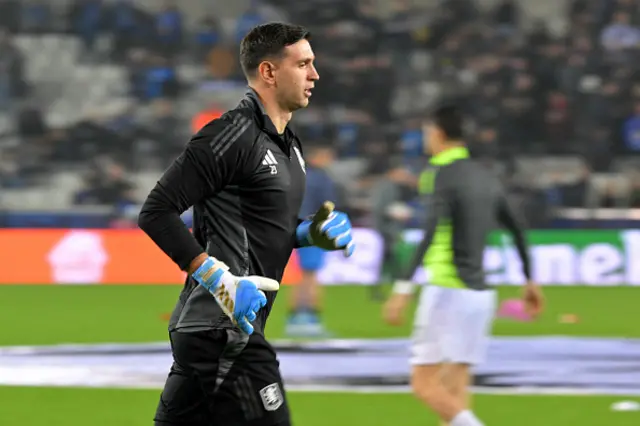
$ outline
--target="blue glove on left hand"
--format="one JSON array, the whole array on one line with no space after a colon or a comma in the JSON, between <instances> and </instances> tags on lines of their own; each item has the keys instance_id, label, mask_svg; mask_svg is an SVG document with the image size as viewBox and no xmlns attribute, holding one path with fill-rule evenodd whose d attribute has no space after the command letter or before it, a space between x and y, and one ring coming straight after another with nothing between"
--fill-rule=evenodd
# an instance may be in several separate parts
<instances>
[{"instance_id":1,"label":"blue glove on left hand","mask_svg":"<svg viewBox=\"0 0 640 426\"><path fill-rule=\"evenodd\" d=\"M334 204L327 200L313 217L302 222L296 229L296 236L301 247L309 246L313 245L323 249L332 251L337 250L343 250L345 257L351 256L355 249L355 244L353 241L350 221L346 213L334 211Z\"/></svg>"}]
</instances>

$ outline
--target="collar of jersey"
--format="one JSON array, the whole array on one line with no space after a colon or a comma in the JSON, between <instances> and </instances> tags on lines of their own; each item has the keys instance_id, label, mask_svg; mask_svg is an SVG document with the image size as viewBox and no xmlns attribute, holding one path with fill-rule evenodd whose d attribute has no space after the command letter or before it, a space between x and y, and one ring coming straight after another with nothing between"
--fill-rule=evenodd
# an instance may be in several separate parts
<instances>
[{"instance_id":1,"label":"collar of jersey","mask_svg":"<svg viewBox=\"0 0 640 426\"><path fill-rule=\"evenodd\" d=\"M469 158L470 156L468 149L465 147L454 147L446 150L434 156L430 160L430 164L440 166L448 165L456 161Z\"/></svg>"},{"instance_id":2,"label":"collar of jersey","mask_svg":"<svg viewBox=\"0 0 640 426\"><path fill-rule=\"evenodd\" d=\"M247 91L245 96L251 100L255 106L260 117L262 122L262 129L275 136L280 136L277 131L273 123L267 114L265 109L256 91L252 87L247 86ZM290 140L294 137L293 133L289 127L287 126L283 135L285 139L290 143Z\"/></svg>"}]
</instances>

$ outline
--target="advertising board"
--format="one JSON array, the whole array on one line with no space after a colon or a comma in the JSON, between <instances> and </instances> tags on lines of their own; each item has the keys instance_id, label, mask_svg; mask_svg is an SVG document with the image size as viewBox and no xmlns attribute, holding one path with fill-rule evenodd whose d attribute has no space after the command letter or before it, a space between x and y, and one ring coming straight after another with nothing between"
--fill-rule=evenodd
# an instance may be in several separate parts
<instances>
[{"instance_id":1,"label":"advertising board","mask_svg":"<svg viewBox=\"0 0 640 426\"><path fill-rule=\"evenodd\" d=\"M1 229L0 234L0 257L4 263L0 271L0 284L178 284L184 281L184 273L139 230L10 229ZM640 230L600 230L594 231L568 230L564 231L532 231L528 234L534 279L542 284L611 286L616 285L640 285ZM319 274L320 281L326 285L348 284L374 285L380 278L383 247L382 239L376 231L357 227L353 234L358 248L351 258L345 259L340 251L327 253L326 262ZM503 285L517 285L523 282L520 263L515 248L506 233L496 232L490 236L484 258L484 263L488 282ZM408 263L422 234L418 229L405 232L397 251L397 258L404 264ZM284 284L295 284L301 275L295 251L285 271ZM414 277L417 282L426 282L429 274L420 268ZM139 265L154 265L143 268Z\"/></svg>"}]
</instances>

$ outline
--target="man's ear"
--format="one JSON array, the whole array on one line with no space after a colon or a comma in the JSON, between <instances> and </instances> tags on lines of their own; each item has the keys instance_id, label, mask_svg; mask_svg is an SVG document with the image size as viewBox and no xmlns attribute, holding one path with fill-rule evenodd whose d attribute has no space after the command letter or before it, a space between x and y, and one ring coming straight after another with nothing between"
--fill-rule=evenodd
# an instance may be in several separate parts
<instances>
[{"instance_id":1,"label":"man's ear","mask_svg":"<svg viewBox=\"0 0 640 426\"><path fill-rule=\"evenodd\" d=\"M264 61L260 63L257 71L257 75L260 79L269 84L275 84L276 81L275 76L275 71L277 70L277 66L274 62L268 61Z\"/></svg>"}]
</instances>

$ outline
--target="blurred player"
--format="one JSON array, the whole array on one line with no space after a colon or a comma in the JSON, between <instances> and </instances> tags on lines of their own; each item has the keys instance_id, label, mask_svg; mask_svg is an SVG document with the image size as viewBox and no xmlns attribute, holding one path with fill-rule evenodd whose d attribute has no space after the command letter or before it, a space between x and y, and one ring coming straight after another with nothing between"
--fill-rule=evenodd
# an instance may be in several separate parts
<instances>
[{"instance_id":1,"label":"blurred player","mask_svg":"<svg viewBox=\"0 0 640 426\"><path fill-rule=\"evenodd\" d=\"M400 324L414 288L411 279L421 262L430 271L429 284L422 290L413 333L411 362L412 366L411 381L414 394L439 415L444 424L455 426L479 426L484 425L470 409L468 391L470 384L470 367L483 361L496 306L496 292L485 283L483 267L483 254L488 234L496 226L496 219L513 234L527 282L524 288L524 301L530 315L537 316L542 310L543 301L540 289L530 279L530 263L523 231L507 202L497 178L470 157L463 140L463 119L458 107L447 106L437 110L425 127L425 147L432 157L430 162L435 168L431 180L425 233L411 266L394 286L394 293L385 306L384 316L390 324Z\"/></svg>"},{"instance_id":2,"label":"blurred player","mask_svg":"<svg viewBox=\"0 0 640 426\"><path fill-rule=\"evenodd\" d=\"M265 339L264 329L289 257L294 248L317 245L325 249L342 249L348 256L354 251L348 218L345 213L334 212L331 204L324 204L312 220L298 220L305 187L305 174L301 143L288 126L293 111L307 106L318 75L307 31L300 26L272 23L256 27L242 40L240 52L241 62L250 88L239 106L208 124L193 137L177 160L169 167L145 201L139 217L139 225L152 239L188 276L169 323L169 333L174 360L156 411L155 424L201 426L219 425L290 426L289 410L274 349ZM193 235L179 216L194 205ZM155 268L152 264L140 264L139 268Z\"/></svg>"},{"instance_id":3,"label":"blurred player","mask_svg":"<svg viewBox=\"0 0 640 426\"><path fill-rule=\"evenodd\" d=\"M382 285L389 282L400 273L395 251L397 243L408 223L415 214L412 208L408 205L407 200L414 195L416 179L409 169L401 163L392 163L385 175L380 178L373 187L371 192L372 206L373 228L383 237L383 256L379 282L372 287L372 297L377 300L385 300L382 291Z\"/></svg>"},{"instance_id":4,"label":"blurred player","mask_svg":"<svg viewBox=\"0 0 640 426\"><path fill-rule=\"evenodd\" d=\"M318 282L318 272L324 266L325 251L318 247L311 246L298 249L297 252L302 273L301 282L292 287L291 311L288 319L286 331L291 337L326 337L327 335L320 318L322 305L321 294L321 286ZM334 150L329 146L311 146L305 149L305 154L307 169L306 189L299 217L308 217L320 209L324 202L328 200L337 203L337 192L336 185L326 170L334 160Z\"/></svg>"}]
</instances>

